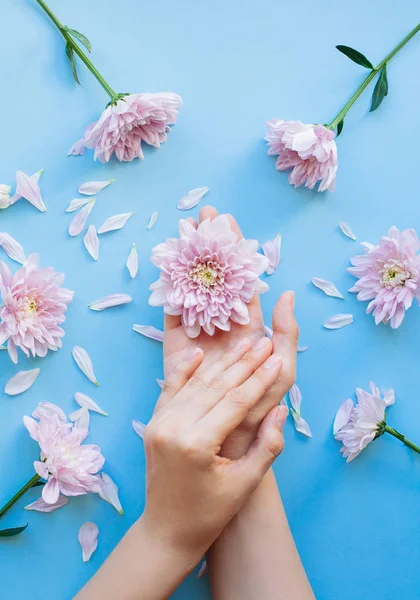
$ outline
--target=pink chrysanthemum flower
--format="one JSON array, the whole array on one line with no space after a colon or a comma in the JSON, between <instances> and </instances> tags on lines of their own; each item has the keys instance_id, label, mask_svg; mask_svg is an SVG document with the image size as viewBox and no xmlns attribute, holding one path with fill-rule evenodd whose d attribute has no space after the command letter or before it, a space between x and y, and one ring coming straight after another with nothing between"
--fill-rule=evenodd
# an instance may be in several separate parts
<instances>
[{"instance_id":1,"label":"pink chrysanthemum flower","mask_svg":"<svg viewBox=\"0 0 420 600\"><path fill-rule=\"evenodd\" d=\"M389 322L392 328L398 328L401 324L405 315L405 311L410 308L414 299L420 300L420 255L418 254L420 243L415 231L411 228L400 232L396 227L392 227L389 231L387 236L382 237L378 245L364 243L366 254L356 256L350 260L353 266L347 270L359 279L349 291L358 293L357 298L361 301L371 300L367 308L367 313L373 312L376 324Z\"/></svg>"},{"instance_id":2,"label":"pink chrysanthemum flower","mask_svg":"<svg viewBox=\"0 0 420 600\"><path fill-rule=\"evenodd\" d=\"M73 292L60 286L64 283L64 275L57 273L51 268L39 269L38 264L38 255L32 254L21 268L12 275L6 264L0 261L0 292L3 303L0 307L0 345L8 340L7 346L10 357L14 363L18 362L17 347L21 348L25 355L44 357L50 349L55 351L61 347L64 331L60 326L65 320L65 312L73 297Z\"/></svg>"},{"instance_id":3,"label":"pink chrysanthemum flower","mask_svg":"<svg viewBox=\"0 0 420 600\"><path fill-rule=\"evenodd\" d=\"M113 154L121 161L131 161L136 158L145 158L141 147L142 141L159 149L161 143L166 141L170 126L176 123L178 111L182 103L181 97L174 93L166 92L162 93L146 93L125 95L114 104L110 104L105 110L98 121L88 126L82 139L75 143L69 152L69 156L83 154L85 148L95 149L94 160L98 159L102 162L108 162Z\"/></svg>"},{"instance_id":4,"label":"pink chrysanthemum flower","mask_svg":"<svg viewBox=\"0 0 420 600\"><path fill-rule=\"evenodd\" d=\"M305 124L299 121L272 120L267 123L268 133L265 139L269 142L268 155L278 155L276 166L278 170L292 170L289 176L289 182L296 188L304 185L312 190L319 181L318 192L327 190L333 191L335 187L336 173L338 168L337 147L335 141L335 132L322 125Z\"/></svg>"},{"instance_id":5,"label":"pink chrysanthemum flower","mask_svg":"<svg viewBox=\"0 0 420 600\"><path fill-rule=\"evenodd\" d=\"M372 382L370 388L371 394L361 389L357 389L356 392L358 403L354 406L353 402L350 398L342 404L337 413L334 424L334 431L335 439L342 442L342 447L340 451L347 460L349 462L359 455L362 450L371 442L385 432L386 419L385 414L387 407L395 402L394 390L385 391L382 399L381 393Z\"/></svg>"},{"instance_id":6,"label":"pink chrysanthemum flower","mask_svg":"<svg viewBox=\"0 0 420 600\"><path fill-rule=\"evenodd\" d=\"M202 328L208 335L213 335L216 328L226 331L230 330L232 321L241 325L249 323L248 305L255 293L265 292L269 287L258 278L268 266L268 259L257 252L259 243L254 240L237 239L236 235L231 229L229 219L223 214L212 220L208 219L200 223L197 230L185 220L179 222L180 239L169 239L152 250L152 263L161 270L160 279L149 287L153 291L149 300L150 306L164 306L164 312L171 315L181 315L183 325L188 336L193 338L198 336Z\"/></svg>"},{"instance_id":7,"label":"pink chrysanthemum flower","mask_svg":"<svg viewBox=\"0 0 420 600\"><path fill-rule=\"evenodd\" d=\"M34 469L39 476L47 481L42 491L42 499L49 504L55 504L59 497L60 493L67 496L75 496L89 493L99 493L103 490L101 477L97 474L102 468L105 460L98 446L89 444L81 445L88 434L88 429L78 429L73 423L67 422L67 417L61 408L51 403L40 403L32 415L32 417L24 416L23 421L30 435L40 446L40 461L34 461Z\"/></svg>"}]
</instances>

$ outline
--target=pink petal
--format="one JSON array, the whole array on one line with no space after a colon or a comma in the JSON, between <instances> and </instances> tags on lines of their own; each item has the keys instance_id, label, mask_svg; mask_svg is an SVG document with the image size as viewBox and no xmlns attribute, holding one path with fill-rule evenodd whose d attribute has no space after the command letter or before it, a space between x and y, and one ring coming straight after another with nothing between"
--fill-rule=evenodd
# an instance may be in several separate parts
<instances>
[{"instance_id":1,"label":"pink petal","mask_svg":"<svg viewBox=\"0 0 420 600\"><path fill-rule=\"evenodd\" d=\"M134 213L130 212L131 213L125 213L112 216L105 220L105 221L99 229L98 232L100 234L120 229L124 226Z\"/></svg>"},{"instance_id":2,"label":"pink petal","mask_svg":"<svg viewBox=\"0 0 420 600\"><path fill-rule=\"evenodd\" d=\"M78 392L75 395L75 399L78 404L82 407L86 407L88 410L96 412L104 416L108 416L108 414L100 408L96 402L88 396L82 393Z\"/></svg>"},{"instance_id":3,"label":"pink petal","mask_svg":"<svg viewBox=\"0 0 420 600\"><path fill-rule=\"evenodd\" d=\"M293 384L293 385L289 391L289 397L291 405L294 410L297 414L300 414L300 409L301 405L302 397L299 387L295 384Z\"/></svg>"},{"instance_id":4,"label":"pink petal","mask_svg":"<svg viewBox=\"0 0 420 600\"><path fill-rule=\"evenodd\" d=\"M327 295L332 297L336 297L344 300L344 297L339 291L333 283L322 279L316 278L312 278L313 285L320 289Z\"/></svg>"},{"instance_id":5,"label":"pink petal","mask_svg":"<svg viewBox=\"0 0 420 600\"><path fill-rule=\"evenodd\" d=\"M89 309L96 311L101 311L113 307L130 303L132 301L132 297L126 294L111 294L89 305Z\"/></svg>"},{"instance_id":6,"label":"pink petal","mask_svg":"<svg viewBox=\"0 0 420 600\"><path fill-rule=\"evenodd\" d=\"M138 254L137 252L135 243L133 243L132 248L126 262L126 266L130 274L131 278L135 278L137 274L138 270Z\"/></svg>"},{"instance_id":7,"label":"pink petal","mask_svg":"<svg viewBox=\"0 0 420 600\"><path fill-rule=\"evenodd\" d=\"M90 416L88 408L84 406L69 415L69 420L73 422L76 428L80 429L84 429L88 430L90 422Z\"/></svg>"},{"instance_id":8,"label":"pink petal","mask_svg":"<svg viewBox=\"0 0 420 600\"><path fill-rule=\"evenodd\" d=\"M99 492L99 496L114 507L120 515L124 515L124 511L120 502L118 492L118 487L111 478L110 476L105 473L102 473L101 478L101 488Z\"/></svg>"},{"instance_id":9,"label":"pink petal","mask_svg":"<svg viewBox=\"0 0 420 600\"><path fill-rule=\"evenodd\" d=\"M99 386L99 383L94 372L92 362L87 352L84 348L77 346L73 348L72 354L75 361L78 366L88 379L97 386Z\"/></svg>"},{"instance_id":10,"label":"pink petal","mask_svg":"<svg viewBox=\"0 0 420 600\"><path fill-rule=\"evenodd\" d=\"M49 504L44 501L42 497L41 497L36 501L24 507L25 510L32 510L47 513L52 512L68 504L68 497L64 495L60 494L57 502L53 504Z\"/></svg>"},{"instance_id":11,"label":"pink petal","mask_svg":"<svg viewBox=\"0 0 420 600\"><path fill-rule=\"evenodd\" d=\"M279 265L281 256L281 251L282 237L279 233L274 240L271 240L262 245L262 249L269 262L269 264L266 270L267 275L271 275L275 272Z\"/></svg>"},{"instance_id":12,"label":"pink petal","mask_svg":"<svg viewBox=\"0 0 420 600\"><path fill-rule=\"evenodd\" d=\"M180 210L188 210L196 206L201 200L205 194L209 191L209 187L199 187L201 188L196 188L190 191L178 202L177 207Z\"/></svg>"},{"instance_id":13,"label":"pink petal","mask_svg":"<svg viewBox=\"0 0 420 600\"><path fill-rule=\"evenodd\" d=\"M21 244L9 234L5 232L0 232L0 246L9 257L13 260L21 264L25 263L27 259L23 248Z\"/></svg>"},{"instance_id":14,"label":"pink petal","mask_svg":"<svg viewBox=\"0 0 420 600\"><path fill-rule=\"evenodd\" d=\"M95 195L112 183L115 182L115 178L107 181L93 181L87 182L81 185L78 190L79 193L92 196Z\"/></svg>"},{"instance_id":15,"label":"pink petal","mask_svg":"<svg viewBox=\"0 0 420 600\"><path fill-rule=\"evenodd\" d=\"M160 389L163 389L164 383L165 383L164 380L160 379L156 379L156 381Z\"/></svg>"},{"instance_id":16,"label":"pink petal","mask_svg":"<svg viewBox=\"0 0 420 600\"><path fill-rule=\"evenodd\" d=\"M156 222L157 220L158 214L155 210L155 212L153 212L149 220L147 227L148 230L150 230Z\"/></svg>"},{"instance_id":17,"label":"pink petal","mask_svg":"<svg viewBox=\"0 0 420 600\"><path fill-rule=\"evenodd\" d=\"M26 199L41 212L46 212L46 207L42 199L41 193L38 182L39 176L42 172L31 177L27 176L23 171L17 171L16 176L16 194Z\"/></svg>"},{"instance_id":18,"label":"pink petal","mask_svg":"<svg viewBox=\"0 0 420 600\"><path fill-rule=\"evenodd\" d=\"M344 235L351 239L355 241L357 238L351 229L345 222L341 221L340 220L339 226Z\"/></svg>"},{"instance_id":19,"label":"pink petal","mask_svg":"<svg viewBox=\"0 0 420 600\"><path fill-rule=\"evenodd\" d=\"M84 198L80 199L79 198L71 200L70 205L66 208L66 212L70 213L75 211L78 210L84 206L89 203L90 199L88 198Z\"/></svg>"},{"instance_id":20,"label":"pink petal","mask_svg":"<svg viewBox=\"0 0 420 600\"><path fill-rule=\"evenodd\" d=\"M48 504L54 504L58 501L60 491L58 482L55 477L51 477L44 486L42 492L42 497L44 501Z\"/></svg>"},{"instance_id":21,"label":"pink petal","mask_svg":"<svg viewBox=\"0 0 420 600\"><path fill-rule=\"evenodd\" d=\"M16 374L6 383L5 389L5 393L9 395L17 395L22 393L28 390L33 384L38 376L40 372L39 368L27 371L21 371Z\"/></svg>"},{"instance_id":22,"label":"pink petal","mask_svg":"<svg viewBox=\"0 0 420 600\"><path fill-rule=\"evenodd\" d=\"M333 434L336 435L340 429L348 423L350 419L351 413L354 407L353 401L350 399L346 399L342 404L338 410L336 414L333 426Z\"/></svg>"},{"instance_id":23,"label":"pink petal","mask_svg":"<svg viewBox=\"0 0 420 600\"><path fill-rule=\"evenodd\" d=\"M298 347L297 350L298 353L303 353L307 351L309 347L310 346L301 346L303 347Z\"/></svg>"},{"instance_id":24,"label":"pink petal","mask_svg":"<svg viewBox=\"0 0 420 600\"><path fill-rule=\"evenodd\" d=\"M208 573L208 569L206 560L203 560L202 564L201 565L197 574L197 578L201 578L202 577Z\"/></svg>"},{"instance_id":25,"label":"pink petal","mask_svg":"<svg viewBox=\"0 0 420 600\"><path fill-rule=\"evenodd\" d=\"M323 324L324 328L332 330L339 329L352 323L353 323L353 314L338 314L333 316L326 320Z\"/></svg>"},{"instance_id":26,"label":"pink petal","mask_svg":"<svg viewBox=\"0 0 420 600\"><path fill-rule=\"evenodd\" d=\"M73 156L83 155L85 150L85 146L83 137L81 139L74 143L73 145L68 152L68 156L74 155Z\"/></svg>"},{"instance_id":27,"label":"pink petal","mask_svg":"<svg viewBox=\"0 0 420 600\"><path fill-rule=\"evenodd\" d=\"M68 231L71 236L76 236L80 234L83 230L85 228L86 222L91 211L96 201L93 197L79 212L78 212L71 222Z\"/></svg>"},{"instance_id":28,"label":"pink petal","mask_svg":"<svg viewBox=\"0 0 420 600\"><path fill-rule=\"evenodd\" d=\"M99 530L96 524L92 522L86 522L80 527L78 535L78 539L82 549L82 554L83 562L88 562L97 547L98 541Z\"/></svg>"},{"instance_id":29,"label":"pink petal","mask_svg":"<svg viewBox=\"0 0 420 600\"><path fill-rule=\"evenodd\" d=\"M312 434L309 426L307 422L301 417L296 415L293 410L291 412L293 417L296 430L304 435L308 437L312 437Z\"/></svg>"},{"instance_id":30,"label":"pink petal","mask_svg":"<svg viewBox=\"0 0 420 600\"><path fill-rule=\"evenodd\" d=\"M98 260L99 250L99 239L94 225L90 225L84 237L84 244L89 253L96 262Z\"/></svg>"},{"instance_id":31,"label":"pink petal","mask_svg":"<svg viewBox=\"0 0 420 600\"><path fill-rule=\"evenodd\" d=\"M143 423L137 420L132 420L132 425L134 430L138 436L142 439L143 439L144 431L146 427L147 426Z\"/></svg>"},{"instance_id":32,"label":"pink petal","mask_svg":"<svg viewBox=\"0 0 420 600\"><path fill-rule=\"evenodd\" d=\"M164 335L163 331L159 330L152 326L144 326L135 324L133 326L133 330L138 333L144 336L155 340L161 342L163 342Z\"/></svg>"}]
</instances>

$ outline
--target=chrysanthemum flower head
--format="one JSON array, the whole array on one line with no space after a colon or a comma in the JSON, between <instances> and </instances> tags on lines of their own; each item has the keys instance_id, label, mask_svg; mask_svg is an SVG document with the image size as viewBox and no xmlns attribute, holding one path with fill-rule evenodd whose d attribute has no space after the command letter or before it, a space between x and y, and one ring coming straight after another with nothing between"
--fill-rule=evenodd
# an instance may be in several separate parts
<instances>
[{"instance_id":1,"label":"chrysanthemum flower head","mask_svg":"<svg viewBox=\"0 0 420 600\"><path fill-rule=\"evenodd\" d=\"M266 257L258 253L258 242L254 240L238 239L236 234L232 231L228 217L220 214L214 220L206 219L195 229L187 220L181 220L179 226L180 238L170 239L154 248L152 252L152 261L161 271L159 280L150 286L152 293L148 302L153 306L163 306L166 314L181 315L181 321L189 337L198 337L202 328L208 335L214 335L216 328L229 332L232 323L247 324L250 318L247 305L255 294L265 292L269 287L258 278L269 265Z\"/></svg>"}]
</instances>

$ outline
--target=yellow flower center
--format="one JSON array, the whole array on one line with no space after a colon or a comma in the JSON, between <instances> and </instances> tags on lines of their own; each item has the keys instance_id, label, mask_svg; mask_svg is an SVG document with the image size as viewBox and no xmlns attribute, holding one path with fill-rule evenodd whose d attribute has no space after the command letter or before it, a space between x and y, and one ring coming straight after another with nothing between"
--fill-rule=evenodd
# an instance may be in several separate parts
<instances>
[{"instance_id":1,"label":"yellow flower center","mask_svg":"<svg viewBox=\"0 0 420 600\"><path fill-rule=\"evenodd\" d=\"M37 310L37 304L35 298L31 297L28 297L26 304L27 304L27 310L32 313L35 313Z\"/></svg>"}]
</instances>

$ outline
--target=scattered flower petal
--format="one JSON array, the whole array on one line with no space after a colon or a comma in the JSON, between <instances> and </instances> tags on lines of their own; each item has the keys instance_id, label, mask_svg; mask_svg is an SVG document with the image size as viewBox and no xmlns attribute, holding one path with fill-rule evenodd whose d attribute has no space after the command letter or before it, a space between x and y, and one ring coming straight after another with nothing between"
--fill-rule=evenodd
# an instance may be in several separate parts
<instances>
[{"instance_id":1,"label":"scattered flower petal","mask_svg":"<svg viewBox=\"0 0 420 600\"><path fill-rule=\"evenodd\" d=\"M40 372L39 368L31 370L25 371L20 371L9 380L6 384L5 389L5 393L12 396L20 394L28 390L33 384L37 378Z\"/></svg>"},{"instance_id":2,"label":"scattered flower petal","mask_svg":"<svg viewBox=\"0 0 420 600\"><path fill-rule=\"evenodd\" d=\"M97 194L109 185L115 181L115 178L107 181L93 181L87 182L81 185L78 190L79 193L90 196L93 196Z\"/></svg>"},{"instance_id":3,"label":"scattered flower petal","mask_svg":"<svg viewBox=\"0 0 420 600\"><path fill-rule=\"evenodd\" d=\"M297 414L300 414L300 410L302 398L301 392L299 388L296 384L293 384L293 385L289 391L289 398L291 406Z\"/></svg>"},{"instance_id":4,"label":"scattered flower petal","mask_svg":"<svg viewBox=\"0 0 420 600\"><path fill-rule=\"evenodd\" d=\"M289 391L289 398L291 406L291 412L294 422L296 430L304 435L308 437L312 437L312 433L308 424L301 416L300 409L301 408L302 396L299 388L295 383Z\"/></svg>"},{"instance_id":5,"label":"scattered flower petal","mask_svg":"<svg viewBox=\"0 0 420 600\"><path fill-rule=\"evenodd\" d=\"M83 138L74 143L68 152L68 156L72 156L70 155L76 156L83 155L85 150L85 148L84 139Z\"/></svg>"},{"instance_id":6,"label":"scattered flower petal","mask_svg":"<svg viewBox=\"0 0 420 600\"><path fill-rule=\"evenodd\" d=\"M71 201L69 205L66 209L66 212L70 213L75 211L78 210L90 202L90 198L80 198L82 199L77 198L72 200Z\"/></svg>"},{"instance_id":7,"label":"scattered flower petal","mask_svg":"<svg viewBox=\"0 0 420 600\"><path fill-rule=\"evenodd\" d=\"M42 171L34 176L30 177L21 171L17 171L16 176L16 193L17 195L26 199L41 212L46 212L46 207L42 199L41 193L38 182L39 177Z\"/></svg>"},{"instance_id":8,"label":"scattered flower petal","mask_svg":"<svg viewBox=\"0 0 420 600\"><path fill-rule=\"evenodd\" d=\"M130 303L132 301L132 297L126 294L111 294L89 305L89 309L96 311L101 311L108 308Z\"/></svg>"},{"instance_id":9,"label":"scattered flower petal","mask_svg":"<svg viewBox=\"0 0 420 600\"><path fill-rule=\"evenodd\" d=\"M130 274L131 278L135 278L137 274L138 270L138 254L137 252L135 243L133 243L132 248L126 262L126 266Z\"/></svg>"},{"instance_id":10,"label":"scattered flower petal","mask_svg":"<svg viewBox=\"0 0 420 600\"><path fill-rule=\"evenodd\" d=\"M141 439L143 439L144 433L146 426L145 424L137 420L132 420L132 425L135 432Z\"/></svg>"},{"instance_id":11,"label":"scattered flower petal","mask_svg":"<svg viewBox=\"0 0 420 600\"><path fill-rule=\"evenodd\" d=\"M147 227L148 230L150 230L156 222L157 220L158 214L155 210L155 212L153 212L149 220Z\"/></svg>"},{"instance_id":12,"label":"scattered flower petal","mask_svg":"<svg viewBox=\"0 0 420 600\"><path fill-rule=\"evenodd\" d=\"M127 222L134 213L130 212L131 213L127 213L119 214L112 216L105 220L105 221L99 229L98 232L100 234L120 229L125 226Z\"/></svg>"},{"instance_id":13,"label":"scattered flower petal","mask_svg":"<svg viewBox=\"0 0 420 600\"><path fill-rule=\"evenodd\" d=\"M75 361L78 366L88 379L97 386L99 386L99 383L97 379L93 369L93 365L89 355L85 349L79 346L75 346L73 349L72 354Z\"/></svg>"},{"instance_id":14,"label":"scattered flower petal","mask_svg":"<svg viewBox=\"0 0 420 600\"><path fill-rule=\"evenodd\" d=\"M85 522L80 528L78 535L78 539L82 549L82 554L83 562L88 562L97 547L98 541L99 530L96 524L92 522Z\"/></svg>"},{"instance_id":15,"label":"scattered flower petal","mask_svg":"<svg viewBox=\"0 0 420 600\"><path fill-rule=\"evenodd\" d=\"M44 501L42 497L41 497L36 501L24 507L25 510L32 510L47 513L52 512L68 504L68 497L64 495L60 494L57 501L53 504L49 504Z\"/></svg>"},{"instance_id":16,"label":"scattered flower petal","mask_svg":"<svg viewBox=\"0 0 420 600\"><path fill-rule=\"evenodd\" d=\"M85 246L89 253L96 262L99 256L99 239L96 231L96 227L94 225L90 225L85 235L83 240Z\"/></svg>"},{"instance_id":17,"label":"scattered flower petal","mask_svg":"<svg viewBox=\"0 0 420 600\"><path fill-rule=\"evenodd\" d=\"M351 229L345 222L341 221L340 220L339 226L344 235L351 239L355 241L357 238Z\"/></svg>"},{"instance_id":18,"label":"scattered flower petal","mask_svg":"<svg viewBox=\"0 0 420 600\"><path fill-rule=\"evenodd\" d=\"M266 326L264 326L265 335L270 339L274 338L273 337L273 331L270 327Z\"/></svg>"},{"instance_id":19,"label":"scattered flower petal","mask_svg":"<svg viewBox=\"0 0 420 600\"><path fill-rule=\"evenodd\" d=\"M160 389L163 389L164 383L165 381L162 379L156 379L156 381Z\"/></svg>"},{"instance_id":20,"label":"scattered flower petal","mask_svg":"<svg viewBox=\"0 0 420 600\"><path fill-rule=\"evenodd\" d=\"M9 207L12 203L11 197L10 196L11 186L3 184L0 184L0 209L5 209Z\"/></svg>"},{"instance_id":21,"label":"scattered flower petal","mask_svg":"<svg viewBox=\"0 0 420 600\"><path fill-rule=\"evenodd\" d=\"M298 353L303 353L307 351L309 347L310 346L301 346L303 347L298 347L297 350Z\"/></svg>"},{"instance_id":22,"label":"scattered flower petal","mask_svg":"<svg viewBox=\"0 0 420 600\"><path fill-rule=\"evenodd\" d=\"M68 231L71 236L76 236L80 234L83 230L85 228L86 222L91 211L96 201L93 197L75 216L71 222Z\"/></svg>"},{"instance_id":23,"label":"scattered flower petal","mask_svg":"<svg viewBox=\"0 0 420 600\"><path fill-rule=\"evenodd\" d=\"M205 194L209 191L209 188L205 186L205 187L196 188L190 191L178 202L177 207L180 210L187 210L191 209L197 205L201 200Z\"/></svg>"},{"instance_id":24,"label":"scattered flower petal","mask_svg":"<svg viewBox=\"0 0 420 600\"><path fill-rule=\"evenodd\" d=\"M101 488L99 492L99 496L114 507L120 515L124 515L124 511L120 502L118 492L118 487L111 478L110 476L103 472L102 474Z\"/></svg>"},{"instance_id":25,"label":"scattered flower petal","mask_svg":"<svg viewBox=\"0 0 420 600\"><path fill-rule=\"evenodd\" d=\"M208 573L208 569L206 560L203 560L202 564L201 565L197 574L197 578L200 578L204 576Z\"/></svg>"},{"instance_id":26,"label":"scattered flower petal","mask_svg":"<svg viewBox=\"0 0 420 600\"><path fill-rule=\"evenodd\" d=\"M138 333L144 336L155 340L163 343L164 335L164 331L159 330L152 326L144 326L137 324L133 325L133 330Z\"/></svg>"},{"instance_id":27,"label":"scattered flower petal","mask_svg":"<svg viewBox=\"0 0 420 600\"><path fill-rule=\"evenodd\" d=\"M333 297L344 299L344 297L339 291L333 283L322 279L316 278L312 278L312 282L314 286L315 286L321 290L327 295Z\"/></svg>"},{"instance_id":28,"label":"scattered flower petal","mask_svg":"<svg viewBox=\"0 0 420 600\"><path fill-rule=\"evenodd\" d=\"M282 235L278 234L274 239L267 242L262 245L262 249L269 262L268 266L266 270L267 275L270 275L274 273L278 267L280 262L281 254Z\"/></svg>"},{"instance_id":29,"label":"scattered flower petal","mask_svg":"<svg viewBox=\"0 0 420 600\"><path fill-rule=\"evenodd\" d=\"M304 435L308 437L312 437L312 434L309 426L307 422L301 417L296 415L292 408L291 413L294 421L295 427L296 430Z\"/></svg>"},{"instance_id":30,"label":"scattered flower petal","mask_svg":"<svg viewBox=\"0 0 420 600\"><path fill-rule=\"evenodd\" d=\"M9 234L5 232L0 232L0 246L9 257L13 260L21 264L25 263L27 259L23 248L21 244Z\"/></svg>"},{"instance_id":31,"label":"scattered flower petal","mask_svg":"<svg viewBox=\"0 0 420 600\"><path fill-rule=\"evenodd\" d=\"M84 406L69 415L69 420L73 422L75 426L79 429L83 429L88 430L90 423L90 414L88 408Z\"/></svg>"},{"instance_id":32,"label":"scattered flower petal","mask_svg":"<svg viewBox=\"0 0 420 600\"><path fill-rule=\"evenodd\" d=\"M104 416L109 416L103 409L101 409L95 401L88 396L82 393L78 392L75 395L75 399L77 403L82 407L86 407L88 410L96 412Z\"/></svg>"},{"instance_id":33,"label":"scattered flower petal","mask_svg":"<svg viewBox=\"0 0 420 600\"><path fill-rule=\"evenodd\" d=\"M333 426L333 434L336 435L340 429L342 429L349 422L354 405L352 399L346 399L343 403L338 410L336 414Z\"/></svg>"},{"instance_id":34,"label":"scattered flower petal","mask_svg":"<svg viewBox=\"0 0 420 600\"><path fill-rule=\"evenodd\" d=\"M353 314L338 314L331 317L324 322L323 326L327 329L336 330L334 329L339 329L352 323L353 323Z\"/></svg>"}]
</instances>

